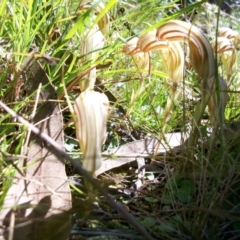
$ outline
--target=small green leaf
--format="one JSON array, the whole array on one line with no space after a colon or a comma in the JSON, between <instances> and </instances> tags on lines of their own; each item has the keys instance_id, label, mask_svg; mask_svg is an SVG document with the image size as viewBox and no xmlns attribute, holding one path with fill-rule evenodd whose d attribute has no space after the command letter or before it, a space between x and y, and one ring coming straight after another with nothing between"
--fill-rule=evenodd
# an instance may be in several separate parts
<instances>
[{"instance_id":1,"label":"small green leaf","mask_svg":"<svg viewBox=\"0 0 240 240\"><path fill-rule=\"evenodd\" d=\"M172 204L172 197L171 196L166 194L167 195L163 195L161 201L163 204L168 205Z\"/></svg>"},{"instance_id":2,"label":"small green leaf","mask_svg":"<svg viewBox=\"0 0 240 240\"><path fill-rule=\"evenodd\" d=\"M144 199L149 202L154 203L158 202L158 199L151 197L145 197Z\"/></svg>"},{"instance_id":3,"label":"small green leaf","mask_svg":"<svg viewBox=\"0 0 240 240\"><path fill-rule=\"evenodd\" d=\"M141 221L144 226L147 227L152 227L156 225L156 219L153 217L147 217L142 221Z\"/></svg>"},{"instance_id":4,"label":"small green leaf","mask_svg":"<svg viewBox=\"0 0 240 240\"><path fill-rule=\"evenodd\" d=\"M170 221L173 223L178 224L182 224L182 221L180 216L179 215L175 215L171 217Z\"/></svg>"},{"instance_id":5,"label":"small green leaf","mask_svg":"<svg viewBox=\"0 0 240 240\"><path fill-rule=\"evenodd\" d=\"M175 228L174 224L169 221L167 221L163 223L159 226L156 227L161 231L166 232L167 232L171 233L176 231L176 226Z\"/></svg>"},{"instance_id":6,"label":"small green leaf","mask_svg":"<svg viewBox=\"0 0 240 240\"><path fill-rule=\"evenodd\" d=\"M118 137L114 137L113 140L112 138L107 149L108 150L113 148L118 147L120 146L120 142Z\"/></svg>"},{"instance_id":7,"label":"small green leaf","mask_svg":"<svg viewBox=\"0 0 240 240\"><path fill-rule=\"evenodd\" d=\"M64 147L65 145L65 149L69 152L72 152L74 149L78 147L78 142L77 141L73 139L69 139L66 143L65 141Z\"/></svg>"},{"instance_id":8,"label":"small green leaf","mask_svg":"<svg viewBox=\"0 0 240 240\"><path fill-rule=\"evenodd\" d=\"M145 177L149 180L154 180L155 177L153 173L151 172L147 173L146 172Z\"/></svg>"},{"instance_id":9,"label":"small green leaf","mask_svg":"<svg viewBox=\"0 0 240 240\"><path fill-rule=\"evenodd\" d=\"M181 180L181 179L176 171L167 181L165 185L166 188L170 190L175 191L178 189L179 184Z\"/></svg>"},{"instance_id":10,"label":"small green leaf","mask_svg":"<svg viewBox=\"0 0 240 240\"><path fill-rule=\"evenodd\" d=\"M169 221L164 222L159 226L158 227L159 230L167 232L173 232L177 231L178 228L182 225L182 221L179 215L175 215L171 217Z\"/></svg>"},{"instance_id":11,"label":"small green leaf","mask_svg":"<svg viewBox=\"0 0 240 240\"><path fill-rule=\"evenodd\" d=\"M180 183L180 185L177 191L174 192L174 195L183 203L189 203L192 199L193 195L195 191L195 185L193 181L189 180L182 180Z\"/></svg>"}]
</instances>

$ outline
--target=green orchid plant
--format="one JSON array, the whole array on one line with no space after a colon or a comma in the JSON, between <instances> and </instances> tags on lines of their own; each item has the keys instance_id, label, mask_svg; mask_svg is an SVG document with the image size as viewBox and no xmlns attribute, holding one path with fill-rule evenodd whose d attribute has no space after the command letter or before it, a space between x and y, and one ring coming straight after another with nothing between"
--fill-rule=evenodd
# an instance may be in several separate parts
<instances>
[{"instance_id":1,"label":"green orchid plant","mask_svg":"<svg viewBox=\"0 0 240 240\"><path fill-rule=\"evenodd\" d=\"M165 133L167 124L170 118L173 107L178 98L180 93L179 86L183 81L186 64L186 58L181 43L182 42L186 44L188 48L188 54L189 64L195 71L201 80L200 87L202 96L201 100L197 105L193 117L193 130L195 132L207 105L210 115L210 122L214 128L222 126L224 119L224 111L228 100L227 85L224 79L216 76L214 53L213 48L215 48L214 43L211 44L201 30L189 23L178 20L170 20L159 27L140 36L132 38L123 48L123 52L127 55L131 55L141 76L140 84L137 93L132 92L131 105L132 106L135 100L144 89L143 78L148 77L150 68L150 57L149 52L159 50L161 50L163 59L167 72L172 83L168 100L166 106L164 116L164 124L161 133ZM98 49L101 49L105 43L105 37L108 32L110 25L108 14L104 14L99 20L98 24L88 30L83 36L83 42L81 52L84 61L92 61L92 70L86 75L85 80L80 83L80 88L82 92L75 102L74 108L76 116L75 122L78 140L83 153L83 167L92 174L101 166L101 146L104 141L106 133L106 126L109 103L106 95L96 92L93 90L96 79L96 65L94 68L94 61L98 56ZM238 36L234 33L230 33L222 30L225 40L228 37L233 40L228 40L227 46L219 35L217 51L221 53L224 50L230 51L230 45L237 42ZM83 1L81 5L81 9L85 9L94 8L94 13L99 14L104 8L104 3L96 4L93 2ZM235 61L234 54L232 50L231 60L231 64L225 64L228 70ZM189 141L194 145L194 138ZM128 112L128 115L131 112L131 106Z\"/></svg>"},{"instance_id":2,"label":"green orchid plant","mask_svg":"<svg viewBox=\"0 0 240 240\"><path fill-rule=\"evenodd\" d=\"M98 25L93 24L95 20L93 16L90 28L86 30L82 37L83 41L81 49L82 62L91 61L91 71L85 76L84 81L80 81L80 85L81 93L75 101L74 108L75 115L74 118L76 129L76 134L83 156L83 168L88 171L92 175L94 175L95 171L100 168L102 163L101 148L106 136L106 125L108 116L109 100L105 94L94 91L94 87L96 79L96 67L94 61L98 58L99 52L103 47L105 43L105 36L108 32L109 24L109 17L107 13L99 20ZM99 14L105 7L102 2L98 3L86 1L82 1L79 9L86 10L90 8L94 8L93 13ZM86 187L90 190L93 188L86 182Z\"/></svg>"},{"instance_id":3,"label":"green orchid plant","mask_svg":"<svg viewBox=\"0 0 240 240\"><path fill-rule=\"evenodd\" d=\"M178 20L170 20L154 30L146 33L140 36L135 48L129 48L127 44L122 50L127 54L131 53L133 55L140 52L146 52L158 50L162 50L164 63L168 74L173 83L171 90L170 98L167 103L165 111L163 132L164 131L175 101L178 97L177 86L182 82L184 74L185 60L182 48L179 42L185 43L188 47L190 64L201 79L200 90L201 88L202 97L201 101L197 106L193 118L195 129L198 125L206 107L208 105L210 116L210 122L215 127L222 126L224 119L224 111L228 98L228 94L226 93L227 85L223 78L216 78L213 50L210 43L201 30L189 23ZM220 102L218 99L217 86L219 86L220 92ZM192 138L189 142L194 142ZM217 80L219 84L215 84Z\"/></svg>"}]
</instances>

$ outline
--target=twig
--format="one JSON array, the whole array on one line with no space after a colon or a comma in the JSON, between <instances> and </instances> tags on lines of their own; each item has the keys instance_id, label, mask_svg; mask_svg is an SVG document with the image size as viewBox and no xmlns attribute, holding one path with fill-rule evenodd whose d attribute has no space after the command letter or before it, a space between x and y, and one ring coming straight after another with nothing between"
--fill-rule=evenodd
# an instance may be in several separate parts
<instances>
[{"instance_id":1,"label":"twig","mask_svg":"<svg viewBox=\"0 0 240 240\"><path fill-rule=\"evenodd\" d=\"M42 83L41 84L40 82L37 90L36 99L35 101L33 111L30 119L31 123L36 113L37 108L39 100L40 93L42 85ZM26 151L27 149L27 145L28 147L31 131L32 130L28 130L26 140L24 146L24 148L22 148ZM24 151L23 154L26 154Z\"/></svg>"},{"instance_id":2,"label":"twig","mask_svg":"<svg viewBox=\"0 0 240 240\"><path fill-rule=\"evenodd\" d=\"M152 240L153 238L146 230L143 226L138 223L135 218L124 209L122 205L116 203L115 201L101 185L98 180L94 179L87 171L82 168L79 162L75 161L67 154L66 154L58 144L46 134L40 131L40 130L20 116L7 106L1 101L0 100L0 105L4 110L10 114L29 129L30 130L38 137L46 142L46 148L52 152L57 156L58 156L60 161L65 162L65 160L68 160L82 176L86 178L88 182L92 184L99 192L101 192L111 206L117 210L138 232L144 236L146 240Z\"/></svg>"},{"instance_id":3,"label":"twig","mask_svg":"<svg viewBox=\"0 0 240 240\"><path fill-rule=\"evenodd\" d=\"M16 218L15 211L12 211L11 213L10 220L9 233L8 240L13 240L14 235L14 231L15 221L16 220L15 216Z\"/></svg>"}]
</instances>

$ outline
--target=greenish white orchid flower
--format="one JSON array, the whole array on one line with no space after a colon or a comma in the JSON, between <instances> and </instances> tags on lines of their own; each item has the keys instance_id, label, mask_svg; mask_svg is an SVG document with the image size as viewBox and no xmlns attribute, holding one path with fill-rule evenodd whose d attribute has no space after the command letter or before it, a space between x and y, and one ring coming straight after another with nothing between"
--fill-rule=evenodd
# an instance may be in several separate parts
<instances>
[{"instance_id":1,"label":"greenish white orchid flower","mask_svg":"<svg viewBox=\"0 0 240 240\"><path fill-rule=\"evenodd\" d=\"M80 10L86 10L91 9L91 21L85 31L82 37L82 44L81 49L82 63L86 63L90 61L91 71L85 76L83 81L80 82L80 87L81 91L92 90L94 87L96 79L96 67L92 68L94 66L97 59L99 55L99 51L102 49L105 43L105 38L109 32L110 18L108 13L104 14L98 21L94 26L96 17L106 8L102 1L98 1L82 0L80 6Z\"/></svg>"},{"instance_id":2,"label":"greenish white orchid flower","mask_svg":"<svg viewBox=\"0 0 240 240\"><path fill-rule=\"evenodd\" d=\"M144 52L137 48L137 44L139 40L139 38L138 37L134 37L134 38L127 42L127 43L123 48L123 52L127 55L131 55L133 59L134 62L139 70L145 70L145 72L140 72L142 77L146 77L148 74L148 73L150 66L150 58L148 53Z\"/></svg>"},{"instance_id":3,"label":"greenish white orchid flower","mask_svg":"<svg viewBox=\"0 0 240 240\"><path fill-rule=\"evenodd\" d=\"M95 1L87 0L82 0L80 6L80 10L87 10L91 8L93 8L93 12L97 15L102 12L105 8L104 2L96 0ZM105 36L109 33L110 23L110 17L108 13L106 13L100 18L98 22L98 26L103 35Z\"/></svg>"},{"instance_id":4,"label":"greenish white orchid flower","mask_svg":"<svg viewBox=\"0 0 240 240\"><path fill-rule=\"evenodd\" d=\"M94 175L95 171L102 166L101 148L106 136L106 126L108 114L109 101L106 95L93 90L96 80L96 66L95 62L99 56L99 52L103 47L105 43L104 33L106 35L109 29L109 17L107 13L98 21L98 25L94 25L95 15L92 13L92 23L89 24L89 28L86 28L85 32L82 37L82 44L81 48L82 64L85 63L90 65L90 69L89 73L85 75L85 79L80 82L80 88L82 92L76 100L74 105L75 117L76 134L83 156L83 168L93 175ZM103 3L98 1L90 1L82 0L80 8L82 10L86 10L93 7L93 13L99 14L105 7ZM88 183L85 184L89 191L91 188Z\"/></svg>"},{"instance_id":5,"label":"greenish white orchid flower","mask_svg":"<svg viewBox=\"0 0 240 240\"><path fill-rule=\"evenodd\" d=\"M156 30L153 30L142 35L138 38L135 38L130 41L124 46L123 50L127 56L131 54L137 63L138 67L140 67L142 62L138 58L134 58L136 56L141 54L147 54L151 51L161 50L165 66L166 66L166 70L172 82L170 90L170 94L166 106L164 116L164 125L162 131L164 134L166 126L171 114L171 112L180 92L177 89L178 84L182 82L183 78L184 68L184 56L183 51L180 45L180 43L176 42L172 42L164 40L158 40L156 36ZM145 55L148 56L150 55Z\"/></svg>"},{"instance_id":6,"label":"greenish white orchid flower","mask_svg":"<svg viewBox=\"0 0 240 240\"><path fill-rule=\"evenodd\" d=\"M159 27L157 30L156 36L158 40L180 41L186 43L189 47L189 55L190 61L193 67L197 73L203 81L215 76L214 57L212 49L210 44L208 40L201 30L189 23L183 21L177 20L170 20Z\"/></svg>"},{"instance_id":7,"label":"greenish white orchid flower","mask_svg":"<svg viewBox=\"0 0 240 240\"><path fill-rule=\"evenodd\" d=\"M172 103L178 96L176 89L177 89L177 83L183 79L184 69L184 63L185 61L183 52L179 43L177 42L183 42L188 45L189 53L189 60L191 65L202 80L200 85L202 96L201 102L196 107L194 115L194 119L195 125L198 125L207 104L210 112L210 121L213 126L222 126L224 119L224 111L228 98L226 81L223 78L215 79L215 71L214 56L212 48L208 40L201 30L189 23L178 20L170 20L162 25L157 29L149 32L140 36L136 48L132 47L130 52L133 54L139 53L139 51L145 52L162 49L163 55L163 59L165 63L168 74L173 82L172 91L172 100L167 103L165 115L165 124L172 108ZM216 88L218 84L220 91L220 101L218 101L218 95ZM194 139L190 139L190 142L194 143ZM219 84L215 83L219 80ZM194 131L196 131L196 127L194 127Z\"/></svg>"},{"instance_id":8,"label":"greenish white orchid flower","mask_svg":"<svg viewBox=\"0 0 240 240\"><path fill-rule=\"evenodd\" d=\"M83 168L92 174L98 169L100 168L102 163L101 150L102 145L105 140L106 136L106 125L108 114L109 102L107 97L105 94L90 90L85 90L87 91L82 92L76 100L74 106L74 108L77 120L75 123L76 127L76 134L81 149L83 154Z\"/></svg>"},{"instance_id":9,"label":"greenish white orchid flower","mask_svg":"<svg viewBox=\"0 0 240 240\"><path fill-rule=\"evenodd\" d=\"M218 30L218 37L225 37L229 39L236 48L240 43L240 36L239 32L238 32L227 27L223 27Z\"/></svg>"},{"instance_id":10,"label":"greenish white orchid flower","mask_svg":"<svg viewBox=\"0 0 240 240\"><path fill-rule=\"evenodd\" d=\"M223 83L224 79L217 79L215 77L214 55L210 44L208 40L201 30L189 23L178 20L172 20L167 22L160 26L157 30L157 37L159 40L180 41L188 44L189 48L189 56L190 62L193 67L201 79L201 87L202 99L200 105L197 105L194 115L195 124L198 124L205 109L208 104L211 122L215 127L216 125L221 126L225 120L222 117L226 104L225 100L229 98L228 97L226 90L227 85ZM220 92L220 99L224 99L220 104L217 96L218 94L216 88L216 81L219 80Z\"/></svg>"},{"instance_id":11,"label":"greenish white orchid flower","mask_svg":"<svg viewBox=\"0 0 240 240\"><path fill-rule=\"evenodd\" d=\"M223 75L226 77L228 85L230 83L231 77L234 71L235 69L236 71L236 49L231 40L225 37L217 37L217 39L214 39L211 43L212 48L214 52L220 56L220 61L222 62L223 70Z\"/></svg>"}]
</instances>

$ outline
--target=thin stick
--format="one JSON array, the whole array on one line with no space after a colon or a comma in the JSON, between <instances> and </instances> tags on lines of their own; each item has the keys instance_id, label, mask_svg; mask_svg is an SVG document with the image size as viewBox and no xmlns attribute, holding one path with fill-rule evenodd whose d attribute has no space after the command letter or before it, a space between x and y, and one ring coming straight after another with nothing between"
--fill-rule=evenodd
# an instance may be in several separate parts
<instances>
[{"instance_id":1,"label":"thin stick","mask_svg":"<svg viewBox=\"0 0 240 240\"><path fill-rule=\"evenodd\" d=\"M8 240L13 240L14 236L14 228L16 217L15 212L16 214L15 210L11 212L10 223L9 229L9 233Z\"/></svg>"},{"instance_id":2,"label":"thin stick","mask_svg":"<svg viewBox=\"0 0 240 240\"><path fill-rule=\"evenodd\" d=\"M32 114L30 120L31 121L32 121L36 114L37 107L39 100L39 98L42 86L42 82L41 84L40 82L37 90L36 98ZM24 150L23 154L26 154L27 147L29 142L31 132L32 131L28 130L26 140L24 145L24 149L23 147Z\"/></svg>"},{"instance_id":3,"label":"thin stick","mask_svg":"<svg viewBox=\"0 0 240 240\"><path fill-rule=\"evenodd\" d=\"M144 236L146 240L153 240L153 238L146 230L142 225L137 222L135 218L124 209L122 205L116 203L115 201L101 185L99 181L93 178L87 171L83 169L79 162L76 161L63 151L61 147L51 138L46 134L40 131L40 130L20 116L7 106L1 101L0 100L0 105L4 110L10 114L29 129L33 133L38 137L46 142L47 142L46 147L49 150L59 157L59 161L65 162L65 160L68 160L83 177L88 181L100 192L101 192L111 206L117 210L138 232Z\"/></svg>"}]
</instances>

